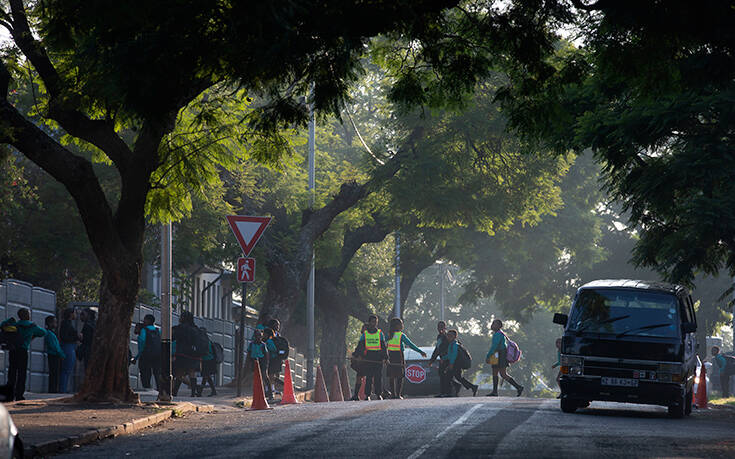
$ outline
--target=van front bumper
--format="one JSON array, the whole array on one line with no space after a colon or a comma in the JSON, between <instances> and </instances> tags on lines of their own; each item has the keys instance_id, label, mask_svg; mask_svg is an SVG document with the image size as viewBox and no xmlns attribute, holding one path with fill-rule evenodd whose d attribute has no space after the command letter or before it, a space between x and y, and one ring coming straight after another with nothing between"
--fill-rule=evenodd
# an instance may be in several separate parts
<instances>
[{"instance_id":1,"label":"van front bumper","mask_svg":"<svg viewBox=\"0 0 735 459\"><path fill-rule=\"evenodd\" d=\"M602 385L600 377L591 377L563 375L560 380L560 385L563 398L584 401L591 401L596 400L668 406L680 403L686 392L686 385L681 383L667 383L651 381L638 381L638 387L626 387Z\"/></svg>"}]
</instances>

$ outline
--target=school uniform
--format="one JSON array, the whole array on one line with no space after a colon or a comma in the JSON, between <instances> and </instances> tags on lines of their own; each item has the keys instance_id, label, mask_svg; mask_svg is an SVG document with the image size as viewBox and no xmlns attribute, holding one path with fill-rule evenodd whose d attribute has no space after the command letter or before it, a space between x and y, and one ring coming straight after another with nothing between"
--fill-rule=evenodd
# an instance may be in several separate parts
<instances>
[{"instance_id":1,"label":"school uniform","mask_svg":"<svg viewBox=\"0 0 735 459\"><path fill-rule=\"evenodd\" d=\"M492 337L491 346L486 356L487 361L492 355L497 353L498 363L491 366L494 368L506 368L510 365L507 360L507 344L505 334L500 331L494 331Z\"/></svg>"},{"instance_id":2,"label":"school uniform","mask_svg":"<svg viewBox=\"0 0 735 459\"><path fill-rule=\"evenodd\" d=\"M416 346L402 331L396 331L393 335L387 342L387 347L389 359L389 364L386 370L387 377L391 378L393 397L400 397L402 392L403 383L403 379L405 375L405 363L404 354L405 346L409 347L417 352L422 353L421 349Z\"/></svg>"},{"instance_id":3,"label":"school uniform","mask_svg":"<svg viewBox=\"0 0 735 459\"><path fill-rule=\"evenodd\" d=\"M722 395L725 399L730 396L730 378L734 372L727 368L727 358L721 354L715 355L714 361L717 366L719 371L721 391L722 391Z\"/></svg>"},{"instance_id":4,"label":"school uniform","mask_svg":"<svg viewBox=\"0 0 735 459\"><path fill-rule=\"evenodd\" d=\"M365 394L369 396L372 392L381 397L382 393L382 367L383 361L387 359L387 347L385 337L380 329L375 328L366 330L361 336L358 342L358 349L363 361L363 368L366 378Z\"/></svg>"},{"instance_id":5,"label":"school uniform","mask_svg":"<svg viewBox=\"0 0 735 459\"><path fill-rule=\"evenodd\" d=\"M462 376L463 369L454 364L456 363L459 351L459 344L456 340L449 343L447 354L447 360L452 367L448 372L450 381L457 385L455 388L455 396L459 389L459 383L467 389L476 392L476 386Z\"/></svg>"},{"instance_id":6,"label":"school uniform","mask_svg":"<svg viewBox=\"0 0 735 459\"><path fill-rule=\"evenodd\" d=\"M269 399L272 394L268 377L268 367L269 363L267 358L268 354L266 343L261 342L257 343L252 341L248 347L248 358L252 361L253 365L259 365L264 388L266 395Z\"/></svg>"},{"instance_id":7,"label":"school uniform","mask_svg":"<svg viewBox=\"0 0 735 459\"><path fill-rule=\"evenodd\" d=\"M154 349L153 340L148 338L154 333L158 333L160 337L160 331L153 325L148 325L143 327L138 335L138 352L135 358L138 362L143 387L147 389L151 387L151 376L153 376L157 390L159 385L161 366L161 348Z\"/></svg>"},{"instance_id":8,"label":"school uniform","mask_svg":"<svg viewBox=\"0 0 735 459\"><path fill-rule=\"evenodd\" d=\"M440 389L439 396L446 396L451 394L451 381L452 377L446 371L449 364L446 358L449 341L445 333L438 333L434 350L430 359L430 366L435 360L440 359L439 369Z\"/></svg>"},{"instance_id":9,"label":"school uniform","mask_svg":"<svg viewBox=\"0 0 735 459\"><path fill-rule=\"evenodd\" d=\"M66 357L60 345L58 338L52 329L46 329L45 342L45 349L47 356L49 374L48 385L48 393L59 393L59 379L62 360Z\"/></svg>"}]
</instances>

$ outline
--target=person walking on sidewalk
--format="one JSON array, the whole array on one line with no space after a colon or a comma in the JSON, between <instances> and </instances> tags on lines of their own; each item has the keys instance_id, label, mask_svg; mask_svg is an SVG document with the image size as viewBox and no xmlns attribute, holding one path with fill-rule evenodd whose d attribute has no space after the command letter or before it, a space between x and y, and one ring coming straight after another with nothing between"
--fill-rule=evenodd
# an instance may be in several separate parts
<instances>
[{"instance_id":1,"label":"person walking on sidewalk","mask_svg":"<svg viewBox=\"0 0 735 459\"><path fill-rule=\"evenodd\" d=\"M48 393L59 393L59 380L61 369L61 365L66 356L62 349L58 339L54 331L57 327L57 320L55 316L49 316L45 318L46 333L45 338L45 351L47 356L49 376L48 381Z\"/></svg>"},{"instance_id":2,"label":"person walking on sidewalk","mask_svg":"<svg viewBox=\"0 0 735 459\"><path fill-rule=\"evenodd\" d=\"M505 380L515 387L517 391L517 397L522 394L524 387L516 382L511 376L507 374L507 368L509 365L507 358L507 344L505 334L501 331L502 325L502 321L496 318L491 325L491 329L493 332L491 346L486 357L486 361L491 362L493 378L493 391L487 396L498 396L497 390L499 379L499 375Z\"/></svg>"},{"instance_id":3,"label":"person walking on sidewalk","mask_svg":"<svg viewBox=\"0 0 735 459\"><path fill-rule=\"evenodd\" d=\"M85 372L93 349L93 342L96 326L96 312L93 310L88 308L83 310L79 316L83 323L81 334L82 334L82 341L79 348L80 354L80 359L83 363Z\"/></svg>"},{"instance_id":4,"label":"person walking on sidewalk","mask_svg":"<svg viewBox=\"0 0 735 459\"><path fill-rule=\"evenodd\" d=\"M733 374L735 374L735 357L721 354L719 346L712 346L711 353L714 362L718 367L720 378L720 384L723 398L727 398L730 397L730 379Z\"/></svg>"},{"instance_id":5,"label":"person walking on sidewalk","mask_svg":"<svg viewBox=\"0 0 735 459\"><path fill-rule=\"evenodd\" d=\"M146 389L151 389L151 377L152 375L157 389L159 388L162 352L161 343L161 335L159 330L155 325L155 317L151 314L147 314L144 318L142 326L138 335L138 351L132 362L138 362L142 385Z\"/></svg>"},{"instance_id":6,"label":"person walking on sidewalk","mask_svg":"<svg viewBox=\"0 0 735 459\"><path fill-rule=\"evenodd\" d=\"M201 364L197 349L197 336L199 331L194 322L194 318L192 313L188 311L182 311L179 320L179 324L172 328L172 350L174 357L173 366L174 378L174 382L172 390L172 395L176 396L183 381L188 379L188 383L191 389L191 396L194 397L198 394L196 372L200 371Z\"/></svg>"},{"instance_id":7,"label":"person walking on sidewalk","mask_svg":"<svg viewBox=\"0 0 735 459\"><path fill-rule=\"evenodd\" d=\"M46 331L42 329L30 321L30 311L24 308L20 308L17 314L19 320L16 322L14 318L8 319L0 323L0 328L4 329L15 326L17 337L15 342L9 353L8 388L9 395L12 395L12 400L25 400L24 395L28 362L28 353L31 340L35 337L42 337L46 335Z\"/></svg>"},{"instance_id":8,"label":"person walking on sidewalk","mask_svg":"<svg viewBox=\"0 0 735 459\"><path fill-rule=\"evenodd\" d=\"M81 336L77 331L72 322L76 319L74 308L65 308L62 313L62 320L59 333L59 337L62 349L66 357L62 362L61 372L59 384L59 393L67 393L69 388L69 379L73 376L76 360L76 350L77 346L81 341Z\"/></svg>"},{"instance_id":9,"label":"person walking on sidewalk","mask_svg":"<svg viewBox=\"0 0 735 459\"><path fill-rule=\"evenodd\" d=\"M463 369L459 361L461 350L460 348L461 344L457 341L458 332L455 330L449 330L447 333L448 344L447 349L447 358L448 364L446 370L449 376L449 380L454 389L453 393L448 394L455 397L458 396L461 386L463 386L467 389L472 391L474 396L477 394L478 386L472 383L462 376ZM469 361L467 366L469 367Z\"/></svg>"},{"instance_id":10,"label":"person walking on sidewalk","mask_svg":"<svg viewBox=\"0 0 735 459\"><path fill-rule=\"evenodd\" d=\"M211 397L216 395L215 381L218 363L216 361L212 342L209 339L208 353L202 357L201 373L202 379L202 383L198 389L198 394L200 397L207 383L210 385L211 391L209 395ZM207 333L207 329L202 326L201 330Z\"/></svg>"},{"instance_id":11,"label":"person walking on sidewalk","mask_svg":"<svg viewBox=\"0 0 735 459\"><path fill-rule=\"evenodd\" d=\"M440 320L437 324L437 329L438 333L434 350L429 362L429 366L430 368L437 359L440 359L439 370L440 383L439 394L435 397L445 397L451 395L451 383L450 385L451 377L446 371L448 364L446 360L447 351L449 342L448 343L446 332L446 323Z\"/></svg>"},{"instance_id":12,"label":"person walking on sidewalk","mask_svg":"<svg viewBox=\"0 0 735 459\"><path fill-rule=\"evenodd\" d=\"M253 366L257 365L259 366L265 394L270 401L273 397L270 380L268 374L268 365L270 358L270 354L265 343L263 341L263 334L261 330L257 329L253 333L253 337L249 347L248 345L247 357L251 362Z\"/></svg>"},{"instance_id":13,"label":"person walking on sidewalk","mask_svg":"<svg viewBox=\"0 0 735 459\"><path fill-rule=\"evenodd\" d=\"M386 374L390 381L391 386L392 398L397 399L402 399L402 395L403 382L405 375L405 369L404 350L406 345L420 354L425 358L428 355L414 344L403 331L403 321L399 318L392 318L390 324L390 330L387 345L389 363L387 367Z\"/></svg>"},{"instance_id":14,"label":"person walking on sidewalk","mask_svg":"<svg viewBox=\"0 0 735 459\"><path fill-rule=\"evenodd\" d=\"M359 344L352 353L351 363L350 366L356 373L354 392L351 401L359 401L359 397L360 389L362 385L362 378L366 377L364 369L362 353L358 352ZM361 328L360 335L362 336L367 329L367 324L363 324Z\"/></svg>"},{"instance_id":15,"label":"person walking on sidewalk","mask_svg":"<svg viewBox=\"0 0 735 459\"><path fill-rule=\"evenodd\" d=\"M370 315L368 319L367 328L358 341L358 354L362 357L363 370L366 376L365 392L367 399L376 400L382 400L382 371L383 363L387 358L387 347L385 337L381 330L377 328L379 318L375 315ZM372 393L376 394L371 397Z\"/></svg>"}]
</instances>

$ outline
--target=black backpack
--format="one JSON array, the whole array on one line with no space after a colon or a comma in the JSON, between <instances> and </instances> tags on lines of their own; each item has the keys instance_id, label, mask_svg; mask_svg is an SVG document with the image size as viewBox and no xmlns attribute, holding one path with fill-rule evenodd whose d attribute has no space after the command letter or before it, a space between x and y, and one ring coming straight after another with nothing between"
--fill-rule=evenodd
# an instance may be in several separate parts
<instances>
[{"instance_id":1,"label":"black backpack","mask_svg":"<svg viewBox=\"0 0 735 459\"><path fill-rule=\"evenodd\" d=\"M194 350L195 356L201 357L206 356L209 352L209 338L207 332L200 328L195 327L196 332L195 337L194 346Z\"/></svg>"},{"instance_id":2,"label":"black backpack","mask_svg":"<svg viewBox=\"0 0 735 459\"><path fill-rule=\"evenodd\" d=\"M277 356L279 359L284 360L288 358L289 354L289 349L290 349L288 340L284 337L280 335L273 337L273 342L277 350L278 355Z\"/></svg>"},{"instance_id":3,"label":"black backpack","mask_svg":"<svg viewBox=\"0 0 735 459\"><path fill-rule=\"evenodd\" d=\"M464 369L468 369L471 367L472 359L471 355L467 349L461 344L458 344L458 352L456 362L459 368Z\"/></svg>"},{"instance_id":4,"label":"black backpack","mask_svg":"<svg viewBox=\"0 0 735 459\"><path fill-rule=\"evenodd\" d=\"M212 350L214 357L214 359L217 364L225 362L224 361L224 352L223 348L220 344L216 342L212 342Z\"/></svg>"},{"instance_id":5,"label":"black backpack","mask_svg":"<svg viewBox=\"0 0 735 459\"><path fill-rule=\"evenodd\" d=\"M734 357L730 355L722 354L722 355L725 359L725 364L726 362L725 368L721 370L724 371L728 373L735 373L735 357Z\"/></svg>"},{"instance_id":6,"label":"black backpack","mask_svg":"<svg viewBox=\"0 0 735 459\"><path fill-rule=\"evenodd\" d=\"M145 331L146 334L145 345L142 355L146 357L146 358L157 357L161 354L161 338L160 331L156 328L152 330L146 328Z\"/></svg>"},{"instance_id":7,"label":"black backpack","mask_svg":"<svg viewBox=\"0 0 735 459\"><path fill-rule=\"evenodd\" d=\"M21 349L24 340L19 328L28 328L28 326L20 326L12 317L0 331L0 345L3 349L12 350Z\"/></svg>"}]
</instances>

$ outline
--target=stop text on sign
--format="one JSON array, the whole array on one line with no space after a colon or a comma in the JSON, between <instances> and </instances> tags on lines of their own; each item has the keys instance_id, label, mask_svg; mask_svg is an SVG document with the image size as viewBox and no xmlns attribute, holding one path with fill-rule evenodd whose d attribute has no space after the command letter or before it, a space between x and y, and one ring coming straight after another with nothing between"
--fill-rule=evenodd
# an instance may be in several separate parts
<instances>
[{"instance_id":1,"label":"stop text on sign","mask_svg":"<svg viewBox=\"0 0 735 459\"><path fill-rule=\"evenodd\" d=\"M424 382L426 378L426 371L421 365L413 364L406 367L405 374L406 378L412 383L416 384Z\"/></svg>"}]
</instances>

